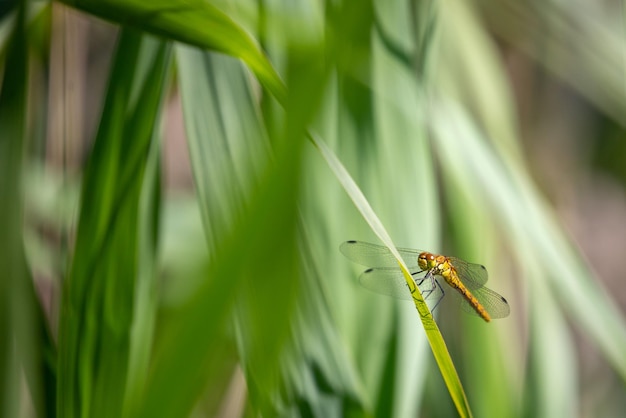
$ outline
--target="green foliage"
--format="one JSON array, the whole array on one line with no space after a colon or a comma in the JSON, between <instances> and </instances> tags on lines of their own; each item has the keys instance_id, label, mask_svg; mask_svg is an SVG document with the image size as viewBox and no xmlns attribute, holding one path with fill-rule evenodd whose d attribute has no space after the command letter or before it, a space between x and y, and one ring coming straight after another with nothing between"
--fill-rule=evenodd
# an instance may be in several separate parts
<instances>
[{"instance_id":1,"label":"green foliage","mask_svg":"<svg viewBox=\"0 0 626 418\"><path fill-rule=\"evenodd\" d=\"M591 409L579 394L583 365L577 356L577 332L592 344L611 374L605 381L626 378L626 324L614 298L606 293L569 238L539 186L518 129L512 92L488 30L496 31L573 86L610 119L622 124L623 95L605 93L615 86L616 64L609 58L616 32L581 42L582 53L602 45L599 66L585 61L583 68L602 89L593 89L559 60L546 60L518 39L524 22L535 22L524 6L506 1L489 10L460 1L275 2L69 0L31 9L24 2L1 23L3 68L0 98L0 389L2 416L28 416L27 399L35 416L85 417L278 416L473 416L570 416ZM52 61L42 39L54 36L54 8L69 9L113 23L119 31L94 139L78 177L65 171L59 178L28 142L46 129L26 130L47 93L27 91L35 82L29 55ZM433 316L419 291L414 306L371 294L356 285L357 271L339 254L338 245L348 239L380 241L392 251L412 291L416 285L393 243L459 256L489 266L490 286L510 299L511 317L487 323L460 315L445 299ZM195 193L165 189L161 123L179 95ZM538 21L547 26L563 15L567 34L577 19L555 4ZM43 237L49 231L69 239L69 254ZM623 386L604 405L607 411L619 411ZM48 285L59 314L40 302ZM556 30L554 49L565 55ZM22 396L21 375L27 382L28 397ZM66 191L44 198L52 187ZM503 28L502 18L517 24Z\"/></svg>"},{"instance_id":2,"label":"green foliage","mask_svg":"<svg viewBox=\"0 0 626 418\"><path fill-rule=\"evenodd\" d=\"M154 181L144 176L152 142L156 137L153 133L156 115L159 110L168 62L167 47L161 42L143 41L141 34L128 30L120 37L98 134L84 175L75 251L69 276L64 282L60 323L59 356L59 416L120 416L123 409L127 375L136 365L130 364L131 330L134 315L142 314L135 307L137 278L147 266L140 266L139 240L142 234L150 234L150 230L140 230L147 225L139 221L140 198L143 187L149 187ZM158 199L142 216L153 217L158 214ZM149 341L136 341L137 344L149 344ZM156 243L147 244L153 251ZM150 237L153 241L157 237L152 233ZM152 158L159 158L153 152Z\"/></svg>"}]
</instances>

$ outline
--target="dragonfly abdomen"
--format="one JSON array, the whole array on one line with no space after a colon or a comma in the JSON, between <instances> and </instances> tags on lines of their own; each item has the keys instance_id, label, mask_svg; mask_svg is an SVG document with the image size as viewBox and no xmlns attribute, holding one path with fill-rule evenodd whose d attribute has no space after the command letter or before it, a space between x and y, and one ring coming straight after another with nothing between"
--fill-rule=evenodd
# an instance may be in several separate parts
<instances>
[{"instance_id":1,"label":"dragonfly abdomen","mask_svg":"<svg viewBox=\"0 0 626 418\"><path fill-rule=\"evenodd\" d=\"M450 269L442 275L448 284L452 287L457 290L476 312L477 314L487 322L491 322L491 318L489 314L483 306L461 281L458 277L456 273L453 269Z\"/></svg>"}]
</instances>

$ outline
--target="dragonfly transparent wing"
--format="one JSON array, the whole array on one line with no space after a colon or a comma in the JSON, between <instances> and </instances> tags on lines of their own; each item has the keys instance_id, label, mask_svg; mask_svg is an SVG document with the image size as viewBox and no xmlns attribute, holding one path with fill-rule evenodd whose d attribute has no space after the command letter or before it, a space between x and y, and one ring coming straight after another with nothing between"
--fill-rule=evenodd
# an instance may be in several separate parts
<instances>
[{"instance_id":1,"label":"dragonfly transparent wing","mask_svg":"<svg viewBox=\"0 0 626 418\"><path fill-rule=\"evenodd\" d=\"M372 268L363 272L359 277L359 283L364 287L374 292L394 297L400 299L411 300L412 296L400 268ZM416 276L424 272L418 271L413 276L424 298L436 303L443 295L441 289L431 277Z\"/></svg>"},{"instance_id":2,"label":"dragonfly transparent wing","mask_svg":"<svg viewBox=\"0 0 626 418\"><path fill-rule=\"evenodd\" d=\"M498 319L506 317L510 314L510 308L507 301L499 294L485 287L475 290L471 292L486 310L492 319ZM448 286L444 285L446 303L459 306L462 311L468 314L481 317L464 297L456 290Z\"/></svg>"},{"instance_id":3,"label":"dragonfly transparent wing","mask_svg":"<svg viewBox=\"0 0 626 418\"><path fill-rule=\"evenodd\" d=\"M479 264L469 263L463 260L449 256L449 259L457 273L457 275L461 281L476 298L486 310L493 319L504 318L510 314L510 308L505 298L485 286L488 279L488 274L486 268ZM476 315L479 315L467 301L459 295L460 304L463 311ZM459 293L453 290L457 294Z\"/></svg>"},{"instance_id":4,"label":"dragonfly transparent wing","mask_svg":"<svg viewBox=\"0 0 626 418\"><path fill-rule=\"evenodd\" d=\"M465 261L454 257L447 257L456 271L458 276L466 287L471 290L483 287L488 280L488 274L486 269L483 265L471 263Z\"/></svg>"},{"instance_id":5,"label":"dragonfly transparent wing","mask_svg":"<svg viewBox=\"0 0 626 418\"><path fill-rule=\"evenodd\" d=\"M510 308L508 303L504 297L488 288L484 287L478 289L474 289L472 293L487 311L493 320L506 317L510 314ZM474 312L475 312L467 302L464 303Z\"/></svg>"},{"instance_id":6,"label":"dragonfly transparent wing","mask_svg":"<svg viewBox=\"0 0 626 418\"><path fill-rule=\"evenodd\" d=\"M387 268L398 267L397 261L388 248L384 246L369 243L361 241L346 241L340 245L340 251L349 259L359 264L370 267L382 267ZM418 267L417 258L422 251L404 248L397 248L411 272L417 271Z\"/></svg>"}]
</instances>

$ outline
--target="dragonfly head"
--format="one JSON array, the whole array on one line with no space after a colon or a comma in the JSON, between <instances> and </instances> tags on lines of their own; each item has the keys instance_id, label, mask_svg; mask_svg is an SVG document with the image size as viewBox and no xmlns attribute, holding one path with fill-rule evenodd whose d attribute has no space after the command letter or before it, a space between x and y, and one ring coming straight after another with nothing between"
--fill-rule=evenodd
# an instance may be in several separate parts
<instances>
[{"instance_id":1,"label":"dragonfly head","mask_svg":"<svg viewBox=\"0 0 626 418\"><path fill-rule=\"evenodd\" d=\"M435 257L432 253L424 252L422 252L418 257L418 264L421 269L425 271L430 270L437 266L437 263Z\"/></svg>"}]
</instances>

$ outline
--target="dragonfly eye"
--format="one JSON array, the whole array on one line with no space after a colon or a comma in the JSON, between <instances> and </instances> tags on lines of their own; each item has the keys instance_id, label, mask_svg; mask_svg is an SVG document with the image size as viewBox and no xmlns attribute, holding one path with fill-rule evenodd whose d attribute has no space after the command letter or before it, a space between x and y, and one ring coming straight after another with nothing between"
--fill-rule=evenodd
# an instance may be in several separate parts
<instances>
[{"instance_id":1,"label":"dragonfly eye","mask_svg":"<svg viewBox=\"0 0 626 418\"><path fill-rule=\"evenodd\" d=\"M421 253L418 257L418 264L421 269L424 270L428 269L428 253Z\"/></svg>"},{"instance_id":2,"label":"dragonfly eye","mask_svg":"<svg viewBox=\"0 0 626 418\"><path fill-rule=\"evenodd\" d=\"M418 257L418 263L419 267L423 270L430 270L435 267L437 266L436 257L434 254L427 252L422 252Z\"/></svg>"}]
</instances>

